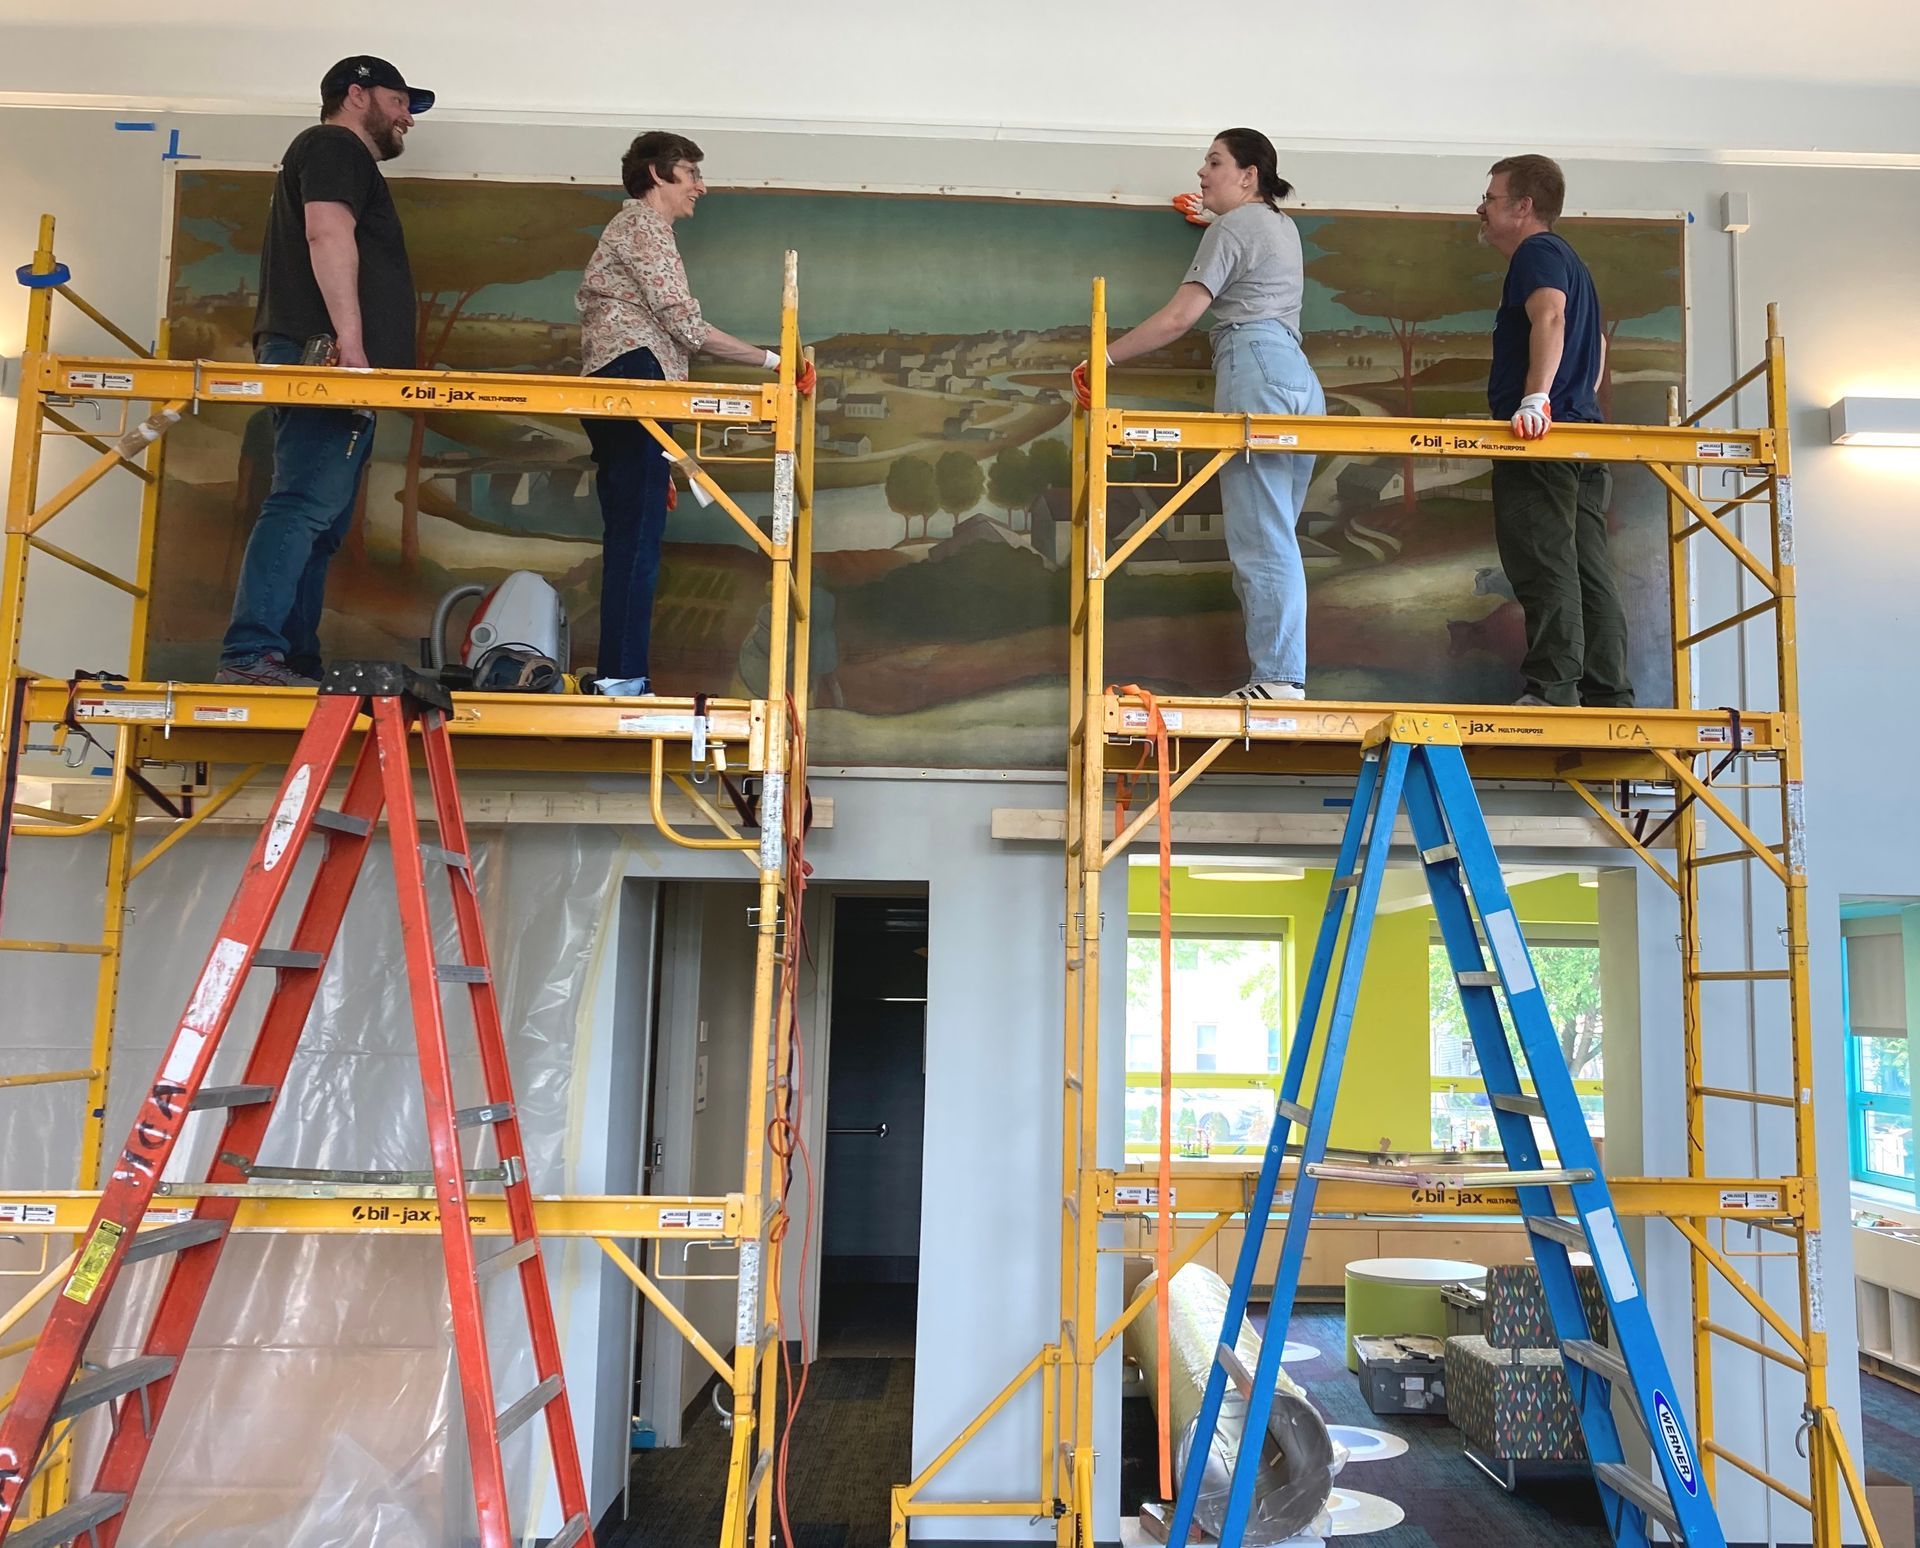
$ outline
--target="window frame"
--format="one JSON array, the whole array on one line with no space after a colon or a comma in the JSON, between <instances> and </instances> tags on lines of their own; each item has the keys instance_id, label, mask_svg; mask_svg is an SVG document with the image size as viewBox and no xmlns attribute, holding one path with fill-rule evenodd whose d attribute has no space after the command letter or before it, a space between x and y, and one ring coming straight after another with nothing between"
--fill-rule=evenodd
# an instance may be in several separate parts
<instances>
[{"instance_id":1,"label":"window frame","mask_svg":"<svg viewBox=\"0 0 1920 1548\"><path fill-rule=\"evenodd\" d=\"M1598 951L1601 947L1599 925L1574 922L1521 922L1521 931L1530 955L1536 947L1589 947ZM1433 1072L1432 1006L1429 1002L1428 1062L1429 1072L1429 1139L1431 1135L1432 1098L1436 1095L1485 1094L1484 1077L1438 1075ZM1604 1095L1605 1075L1572 1081L1577 1097L1599 1097ZM1429 936L1429 950L1446 950L1446 941L1436 919ZM1535 1095L1535 1083L1528 1074L1520 1074L1522 1093ZM1554 1154L1546 1137L1542 1134L1543 1154ZM1589 1122L1589 1135L1603 1141L1604 1135L1594 1136Z\"/></svg>"},{"instance_id":2,"label":"window frame","mask_svg":"<svg viewBox=\"0 0 1920 1548\"><path fill-rule=\"evenodd\" d=\"M1852 1182L1886 1190L1920 1203L1920 1150L1912 1140L1914 1108L1911 1092L1905 1097L1864 1089L1861 1064L1863 1038L1853 1033L1848 971L1849 935L1843 931L1840 938L1841 1023L1846 1040L1849 1157ZM1909 1128L1909 1156L1916 1162L1914 1175L1891 1174L1874 1170L1868 1165L1869 1148L1866 1117L1869 1112L1896 1112L1905 1117ZM1910 1027L1906 1038L1911 1071L1912 1032Z\"/></svg>"},{"instance_id":3,"label":"window frame","mask_svg":"<svg viewBox=\"0 0 1920 1548\"><path fill-rule=\"evenodd\" d=\"M1196 916L1175 914L1172 919L1172 938L1273 943L1279 949L1280 1067L1271 1071L1173 1070L1171 1079L1176 1092L1188 1087L1209 1090L1243 1089L1271 1091L1277 1103L1284 1081L1286 1057L1292 1043L1292 1021L1297 1011L1293 946L1294 932L1288 931L1289 916ZM1135 913L1128 916L1127 942L1142 939L1158 941L1159 915ZM1158 1155L1159 1140L1135 1140L1127 1132L1123 1118L1123 1152L1127 1157ZM1149 1071L1125 1070L1126 1089L1149 1088L1158 1093L1160 1077L1157 1068ZM1236 1142L1213 1147L1213 1155L1262 1154L1267 1146Z\"/></svg>"}]
</instances>

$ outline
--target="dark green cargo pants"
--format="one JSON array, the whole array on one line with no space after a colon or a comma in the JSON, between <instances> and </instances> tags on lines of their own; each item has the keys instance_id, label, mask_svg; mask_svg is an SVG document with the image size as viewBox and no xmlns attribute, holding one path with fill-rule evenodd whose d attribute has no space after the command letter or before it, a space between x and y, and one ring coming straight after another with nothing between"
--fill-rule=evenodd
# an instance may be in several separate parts
<instances>
[{"instance_id":1,"label":"dark green cargo pants","mask_svg":"<svg viewBox=\"0 0 1920 1548\"><path fill-rule=\"evenodd\" d=\"M1525 614L1527 649L1522 665L1528 691L1552 704L1626 708L1635 702L1627 671L1626 621L1609 551L1606 515L1612 476L1605 463L1495 460L1492 471L1496 541L1501 563Z\"/></svg>"}]
</instances>

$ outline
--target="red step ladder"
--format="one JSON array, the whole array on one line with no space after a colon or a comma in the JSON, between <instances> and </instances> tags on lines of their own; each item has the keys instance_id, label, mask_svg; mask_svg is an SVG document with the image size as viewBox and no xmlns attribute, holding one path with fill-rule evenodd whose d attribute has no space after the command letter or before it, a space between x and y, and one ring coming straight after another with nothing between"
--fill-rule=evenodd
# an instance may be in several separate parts
<instances>
[{"instance_id":1,"label":"red step ladder","mask_svg":"<svg viewBox=\"0 0 1920 1548\"><path fill-rule=\"evenodd\" d=\"M228 1114L207 1183L233 1185L255 1181L430 1182L436 1192L481 1544L509 1548L519 1540L510 1526L501 1444L517 1427L544 1412L565 1521L549 1548L592 1543L589 1509L569 1405L446 725L453 705L440 686L396 663L353 662L332 667L189 1004L105 1188L70 1277L57 1295L0 1431L0 1538L11 1548L48 1548L82 1538L93 1548L115 1545L242 1197L231 1194L202 1197L191 1220L141 1228L189 1113L218 1109ZM382 812L388 823L432 1159L431 1174L309 1172L254 1164ZM92 1491L42 1520L12 1529L55 1425L102 1404L118 1405ZM115 1283L126 1264L166 1254L173 1265L140 1356L74 1378ZM481 1302L483 1281L517 1267L535 1358L537 1381L525 1395L497 1411ZM215 1088L203 1084L236 1003L252 971L273 970L276 984L240 1085ZM486 1086L483 1105L456 1109L440 993L449 983L467 986ZM289 949L262 945L304 846L317 830L325 846ZM479 1260L468 1222L468 1184L501 1182L513 1235L505 1249ZM446 873L457 926L459 961L435 962L426 871ZM438 844L420 839L408 753L416 727L438 819ZM322 798L362 715L372 718L339 809L323 807ZM458 1131L475 1126L492 1130L498 1167L464 1171Z\"/></svg>"}]
</instances>

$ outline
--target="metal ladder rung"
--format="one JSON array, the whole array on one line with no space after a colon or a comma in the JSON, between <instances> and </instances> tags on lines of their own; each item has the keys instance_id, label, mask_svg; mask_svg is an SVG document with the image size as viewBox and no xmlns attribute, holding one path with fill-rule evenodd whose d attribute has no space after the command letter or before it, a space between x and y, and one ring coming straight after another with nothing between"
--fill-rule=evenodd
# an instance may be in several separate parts
<instances>
[{"instance_id":1,"label":"metal ladder rung","mask_svg":"<svg viewBox=\"0 0 1920 1548\"><path fill-rule=\"evenodd\" d=\"M281 1167L253 1165L229 1153L222 1153L221 1159L242 1169L250 1180L321 1186L341 1185L344 1189L359 1186L402 1187L432 1189L437 1177L433 1171L368 1170ZM524 1178L524 1166L510 1158L497 1167L465 1169L462 1176L467 1183L501 1183L511 1186ZM211 1188L186 1185L179 1190L181 1196L231 1196L248 1196L244 1190L225 1189L216 1194Z\"/></svg>"},{"instance_id":2,"label":"metal ladder rung","mask_svg":"<svg viewBox=\"0 0 1920 1548\"><path fill-rule=\"evenodd\" d=\"M1557 1241L1573 1249L1585 1251L1588 1245L1584 1230L1578 1223L1557 1216L1539 1215L1525 1216L1526 1227L1531 1233Z\"/></svg>"},{"instance_id":3,"label":"metal ladder rung","mask_svg":"<svg viewBox=\"0 0 1920 1548\"><path fill-rule=\"evenodd\" d=\"M1544 1105L1539 1097L1523 1094L1489 1093L1489 1101L1493 1109L1533 1117L1545 1117Z\"/></svg>"},{"instance_id":4,"label":"metal ladder rung","mask_svg":"<svg viewBox=\"0 0 1920 1548\"><path fill-rule=\"evenodd\" d=\"M1496 971L1464 971L1456 974L1457 983L1462 987L1483 987L1496 988L1500 986L1500 976Z\"/></svg>"},{"instance_id":5,"label":"metal ladder rung","mask_svg":"<svg viewBox=\"0 0 1920 1548\"><path fill-rule=\"evenodd\" d=\"M1246 1368L1233 1347L1221 1342L1216 1348L1216 1359L1243 1397L1250 1397L1254 1389L1254 1377Z\"/></svg>"},{"instance_id":6,"label":"metal ladder rung","mask_svg":"<svg viewBox=\"0 0 1920 1548\"><path fill-rule=\"evenodd\" d=\"M56 1548L77 1538L123 1512L129 1497L123 1493L98 1492L86 1495L49 1516L11 1531L6 1540L10 1548Z\"/></svg>"},{"instance_id":7,"label":"metal ladder rung","mask_svg":"<svg viewBox=\"0 0 1920 1548\"><path fill-rule=\"evenodd\" d=\"M1630 1392L1632 1388L1631 1376L1625 1363L1620 1355L1590 1338L1566 1340L1562 1345L1563 1356L1612 1384ZM1646 1421L1635 1403L1630 1405L1644 1427Z\"/></svg>"},{"instance_id":8,"label":"metal ladder rung","mask_svg":"<svg viewBox=\"0 0 1920 1548\"><path fill-rule=\"evenodd\" d=\"M226 1087L204 1087L193 1095L189 1103L189 1111L198 1111L247 1106L271 1101L275 1094L275 1087L267 1085L237 1085Z\"/></svg>"},{"instance_id":9,"label":"metal ladder rung","mask_svg":"<svg viewBox=\"0 0 1920 1548\"><path fill-rule=\"evenodd\" d=\"M368 818L322 807L314 810L311 823L316 827L362 838L372 831L372 823Z\"/></svg>"},{"instance_id":10,"label":"metal ladder rung","mask_svg":"<svg viewBox=\"0 0 1920 1548\"><path fill-rule=\"evenodd\" d=\"M437 844L422 842L419 847L423 861L442 864L454 869L470 872L471 866L469 856Z\"/></svg>"},{"instance_id":11,"label":"metal ladder rung","mask_svg":"<svg viewBox=\"0 0 1920 1548\"><path fill-rule=\"evenodd\" d=\"M1360 873L1348 873L1337 877L1332 881L1330 890L1336 892L1354 889L1360 881Z\"/></svg>"},{"instance_id":12,"label":"metal ladder rung","mask_svg":"<svg viewBox=\"0 0 1920 1548\"><path fill-rule=\"evenodd\" d=\"M215 1219L193 1219L137 1232L124 1253L123 1264L130 1264L163 1255L178 1252L219 1240L227 1234L228 1222Z\"/></svg>"},{"instance_id":13,"label":"metal ladder rung","mask_svg":"<svg viewBox=\"0 0 1920 1548\"><path fill-rule=\"evenodd\" d=\"M1304 1127L1310 1122L1311 1114L1309 1109L1296 1102L1280 1099L1277 1104L1278 1115Z\"/></svg>"},{"instance_id":14,"label":"metal ladder rung","mask_svg":"<svg viewBox=\"0 0 1920 1548\"><path fill-rule=\"evenodd\" d=\"M1450 842L1420 852L1421 861L1427 865L1433 865L1458 858L1458 847Z\"/></svg>"},{"instance_id":15,"label":"metal ladder rung","mask_svg":"<svg viewBox=\"0 0 1920 1548\"><path fill-rule=\"evenodd\" d=\"M0 951L10 951L103 956L112 955L115 949L102 943L93 943L24 939L0 939Z\"/></svg>"},{"instance_id":16,"label":"metal ladder rung","mask_svg":"<svg viewBox=\"0 0 1920 1548\"><path fill-rule=\"evenodd\" d=\"M475 984L484 984L490 982L489 970L485 967L465 964L444 963L435 965L434 973L437 980L444 982Z\"/></svg>"},{"instance_id":17,"label":"metal ladder rung","mask_svg":"<svg viewBox=\"0 0 1920 1548\"><path fill-rule=\"evenodd\" d=\"M505 1101L455 1110L455 1126L462 1129L503 1122L515 1117L514 1103Z\"/></svg>"},{"instance_id":18,"label":"metal ladder rung","mask_svg":"<svg viewBox=\"0 0 1920 1548\"><path fill-rule=\"evenodd\" d=\"M546 1378L497 1416L495 1437L497 1442L503 1442L537 1413L541 1411L561 1393L562 1379L557 1374Z\"/></svg>"},{"instance_id":19,"label":"metal ladder rung","mask_svg":"<svg viewBox=\"0 0 1920 1548\"><path fill-rule=\"evenodd\" d=\"M479 1261L476 1265L475 1276L477 1283L483 1283L500 1273L535 1256L538 1250L537 1238L529 1238L514 1243L504 1250Z\"/></svg>"},{"instance_id":20,"label":"metal ladder rung","mask_svg":"<svg viewBox=\"0 0 1920 1548\"><path fill-rule=\"evenodd\" d=\"M324 963L324 956L321 952L271 948L259 948L254 954L252 964L253 968L294 969L311 970L321 968Z\"/></svg>"},{"instance_id":21,"label":"metal ladder rung","mask_svg":"<svg viewBox=\"0 0 1920 1548\"><path fill-rule=\"evenodd\" d=\"M583 1513L573 1516L548 1543L547 1548L570 1548L584 1539L589 1524L587 1516Z\"/></svg>"},{"instance_id":22,"label":"metal ladder rung","mask_svg":"<svg viewBox=\"0 0 1920 1548\"><path fill-rule=\"evenodd\" d=\"M1639 1508L1650 1518L1660 1524L1677 1540L1681 1537L1677 1515L1663 1486L1656 1484L1627 1464L1618 1462L1594 1463L1593 1471L1596 1479Z\"/></svg>"},{"instance_id":23,"label":"metal ladder rung","mask_svg":"<svg viewBox=\"0 0 1920 1548\"><path fill-rule=\"evenodd\" d=\"M85 1375L67 1387L54 1411L53 1417L56 1422L151 1385L172 1375L179 1362L172 1356L151 1355L141 1357Z\"/></svg>"}]
</instances>

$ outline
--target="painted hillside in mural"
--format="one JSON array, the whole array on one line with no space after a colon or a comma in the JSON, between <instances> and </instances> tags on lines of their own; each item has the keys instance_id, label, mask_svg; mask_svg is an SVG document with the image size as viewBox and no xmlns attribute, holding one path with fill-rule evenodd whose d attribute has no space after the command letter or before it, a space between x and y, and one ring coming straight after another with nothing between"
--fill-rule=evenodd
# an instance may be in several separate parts
<instances>
[{"instance_id":1,"label":"painted hillside in mural","mask_svg":"<svg viewBox=\"0 0 1920 1548\"><path fill-rule=\"evenodd\" d=\"M1104 273L1117 327L1145 317L1180 281L1200 233L1170 209L717 190L677 230L693 287L711 320L746 339L774 338L782 251L801 252L801 328L820 356L814 756L826 765L1053 766L1063 757L1069 370L1085 353L1090 279ZM593 662L601 531L586 437L575 421L430 413L382 416L361 515L333 570L322 640L330 654L416 657L437 597L453 586L531 568L560 586L573 620L575 662ZM1310 695L1364 700L1509 702L1520 690L1521 621L1494 554L1486 463L1328 457L1317 466L1301 528L1310 585ZM1334 413L1480 416L1501 258L1477 243L1472 219L1412 213L1299 214L1307 258L1306 345ZM580 363L573 294L617 188L395 177L418 286L421 360L435 367L573 373ZM248 529L271 476L267 414L212 405L170 437L150 658L157 673L202 680L212 672ZM1186 693L1224 692L1247 673L1214 487L1153 538L1110 590L1109 677ZM724 517L683 499L671 521L654 639L655 682L667 693L761 691L765 674L764 567ZM1619 421L1660 421L1683 364L1682 226L1670 220L1568 220L1561 228L1594 268L1612 339L1602 406ZM194 167L177 174L169 314L175 356L246 359L270 174ZM1639 470L1621 470L1609 514L1632 622L1632 670L1644 704L1669 701L1662 498ZM1208 345L1200 332L1115 374L1116 398L1139 407L1210 408ZM1111 520L1120 534L1161 498L1150 490L1117 490ZM728 475L748 512L765 516L768 480L749 467ZM761 376L709 362L694 373L712 381Z\"/></svg>"}]
</instances>

